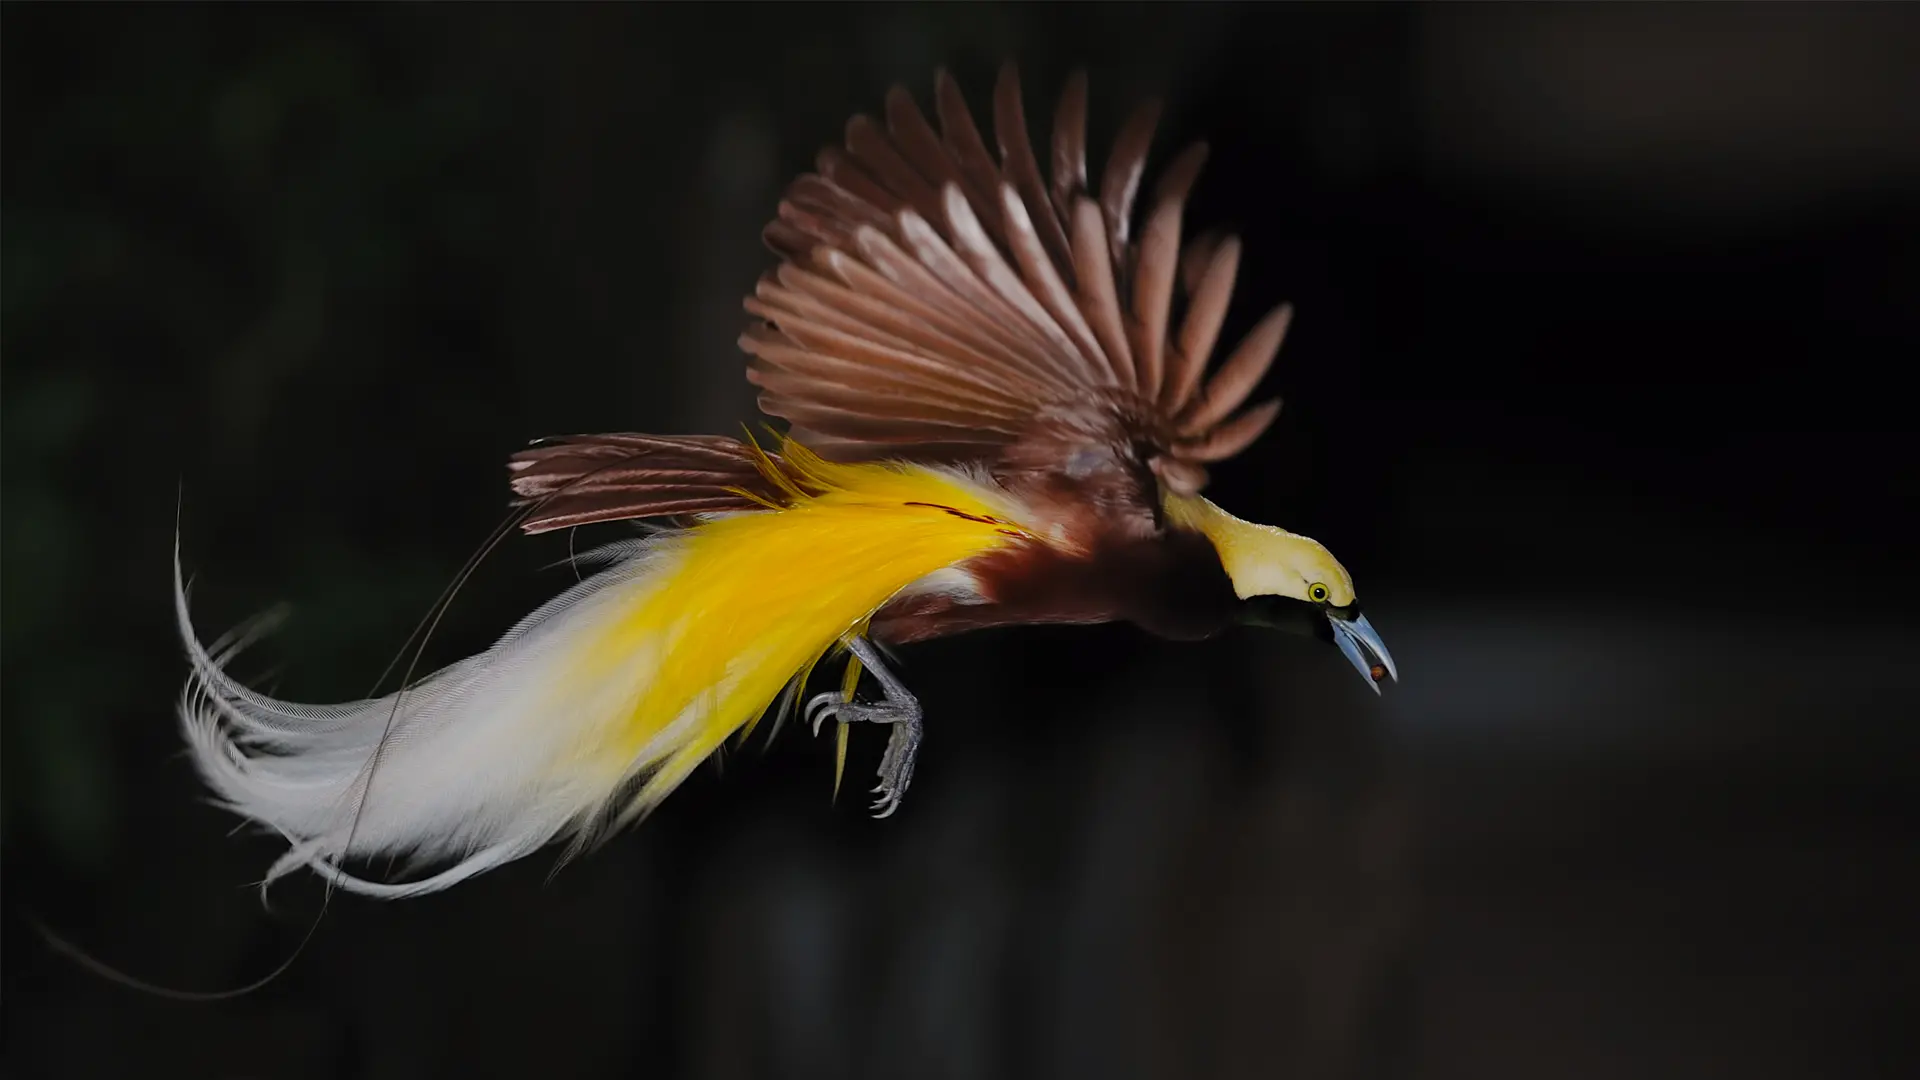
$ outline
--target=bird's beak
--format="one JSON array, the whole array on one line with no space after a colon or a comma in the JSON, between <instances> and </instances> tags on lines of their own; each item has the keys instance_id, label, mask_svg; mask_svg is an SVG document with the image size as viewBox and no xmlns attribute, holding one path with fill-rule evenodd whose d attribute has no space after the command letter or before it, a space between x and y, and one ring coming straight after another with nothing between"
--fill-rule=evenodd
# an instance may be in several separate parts
<instances>
[{"instance_id":1,"label":"bird's beak","mask_svg":"<svg viewBox=\"0 0 1920 1080\"><path fill-rule=\"evenodd\" d=\"M1380 694L1380 683L1389 678L1397 682L1397 670L1390 654L1378 634L1363 614L1349 620L1329 611L1327 616L1337 646L1376 692Z\"/></svg>"}]
</instances>

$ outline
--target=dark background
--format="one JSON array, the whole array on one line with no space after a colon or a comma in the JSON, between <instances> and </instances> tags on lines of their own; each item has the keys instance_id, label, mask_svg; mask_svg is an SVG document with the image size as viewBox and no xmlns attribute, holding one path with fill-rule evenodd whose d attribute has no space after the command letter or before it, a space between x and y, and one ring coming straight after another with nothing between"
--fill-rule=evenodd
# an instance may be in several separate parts
<instances>
[{"instance_id":1,"label":"dark background","mask_svg":"<svg viewBox=\"0 0 1920 1080\"><path fill-rule=\"evenodd\" d=\"M1916 776L1912 408L1920 173L1919 14L1912 5L940 6L7 5L4 23L4 337L4 1073L9 1076L1347 1077L1890 1077L1911 1066L1914 833L1895 815ZM1406 680L1377 702L1332 649L1252 633L1167 645L1123 627L994 633L911 649L903 673L930 709L927 751L901 814L875 823L861 811L880 740L857 735L847 798L830 806L831 744L794 728L695 777L646 825L555 876L542 854L438 896L388 905L341 898L293 971L257 995L215 1005L173 1004L102 982L47 951L21 916L30 911L108 962L169 986L216 990L264 975L301 939L321 894L294 877L265 911L251 886L279 849L202 802L171 717L184 672L167 596L177 497L198 622L209 636L280 600L295 618L256 658L295 699L359 697L505 505L503 456L535 435L606 430L733 431L754 413L735 344L780 186L897 79L929 102L934 67L949 64L980 109L1001 56L1020 60L1038 132L1071 65L1090 66L1098 147L1145 92L1169 95L1157 160L1193 137L1214 145L1191 221L1238 228L1248 244L1230 338L1283 298L1299 315L1269 385L1290 403L1268 438L1214 475L1220 503L1323 539L1348 565ZM428 649L431 665L465 656L567 582L565 535L509 542L482 568Z\"/></svg>"}]
</instances>

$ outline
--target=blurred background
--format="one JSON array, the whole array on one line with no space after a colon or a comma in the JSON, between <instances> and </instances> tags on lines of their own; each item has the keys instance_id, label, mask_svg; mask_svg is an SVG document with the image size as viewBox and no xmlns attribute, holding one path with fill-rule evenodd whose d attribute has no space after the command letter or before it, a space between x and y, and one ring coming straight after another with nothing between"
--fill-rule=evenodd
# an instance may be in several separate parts
<instances>
[{"instance_id":1,"label":"blurred background","mask_svg":"<svg viewBox=\"0 0 1920 1080\"><path fill-rule=\"evenodd\" d=\"M1920 12L1910 5L923 6L7 5L3 33L3 646L4 1074L13 1077L401 1077L1855 1077L1911 1075L1915 847L1903 819L1918 750L1911 393L1920 284ZM543 854L434 897L385 905L341 897L293 970L258 994L213 1005L164 1002L101 981L45 949L28 914L139 978L208 991L260 978L302 939L322 890L296 875L264 910L252 885L280 848L202 801L171 712L185 673L168 602L177 506L196 619L208 637L279 601L294 617L239 673L303 701L360 697L506 505L504 457L536 435L592 431L729 432L756 415L735 344L780 188L897 80L925 101L945 64L982 109L1002 56L1020 61L1037 132L1073 65L1091 70L1097 150L1144 94L1167 95L1157 160L1197 137L1214 147L1190 221L1239 230L1248 246L1228 337L1286 298L1299 317L1268 386L1290 404L1262 444L1216 472L1212 496L1238 513L1320 537L1349 565L1406 681L1377 700L1331 648L1252 632L1171 645L1123 627L993 633L910 649L901 672L929 707L926 752L901 814L876 823L863 810L881 740L856 733L846 798L831 804L832 746L793 727L698 774L647 824L555 875ZM506 543L454 603L425 663L467 656L568 581L565 534Z\"/></svg>"}]
</instances>

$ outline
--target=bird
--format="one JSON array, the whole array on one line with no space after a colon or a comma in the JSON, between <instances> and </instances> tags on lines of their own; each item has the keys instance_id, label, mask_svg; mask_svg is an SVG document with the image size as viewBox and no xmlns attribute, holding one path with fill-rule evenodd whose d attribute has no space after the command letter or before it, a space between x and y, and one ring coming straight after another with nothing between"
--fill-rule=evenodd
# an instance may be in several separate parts
<instances>
[{"instance_id":1,"label":"bird","mask_svg":"<svg viewBox=\"0 0 1920 1080\"><path fill-rule=\"evenodd\" d=\"M1242 258L1239 238L1209 231L1183 239L1184 214L1208 151L1199 141L1171 158L1142 197L1161 102L1148 99L1119 127L1096 178L1088 169L1088 75L1076 70L1057 97L1044 162L1030 135L1018 67L1001 66L991 96L991 147L955 78L936 72L932 119L902 84L886 92L883 116L858 115L782 193L761 237L776 259L745 299L745 373L769 422L767 435L612 433L541 438L506 456L509 501L523 535L627 521L636 533L579 556L594 571L523 619L487 649L383 697L325 706L283 701L249 688L227 673L233 658L272 628L261 618L206 646L194 632L176 537L173 597L191 671L178 711L194 763L221 805L288 843L261 886L305 866L333 886L380 899L425 895L563 842L562 863L646 817L702 763L769 717L837 724L836 792L853 725L885 728L872 813L895 814L914 777L928 712L892 668L894 649L966 632L1048 624L1128 623L1162 639L1195 641L1250 624L1333 643L1376 693L1399 673L1361 607L1350 572L1316 539L1236 517L1205 496L1210 467L1242 453L1276 421L1278 398L1248 404L1279 352L1293 308L1275 305L1229 351L1217 349ZM347 864L379 857L406 863L405 881L355 875ZM839 686L798 701L817 666L845 659Z\"/></svg>"}]
</instances>

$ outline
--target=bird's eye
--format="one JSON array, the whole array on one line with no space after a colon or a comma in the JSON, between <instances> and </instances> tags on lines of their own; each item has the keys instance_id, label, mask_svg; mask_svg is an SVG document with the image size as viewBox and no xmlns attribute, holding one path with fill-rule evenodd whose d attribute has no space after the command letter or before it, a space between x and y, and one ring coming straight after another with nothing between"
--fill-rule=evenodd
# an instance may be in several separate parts
<instances>
[{"instance_id":1,"label":"bird's eye","mask_svg":"<svg viewBox=\"0 0 1920 1080\"><path fill-rule=\"evenodd\" d=\"M1324 584L1318 583L1313 583L1309 589L1309 596L1312 601L1316 603L1323 603L1327 601L1330 594L1328 588Z\"/></svg>"}]
</instances>

